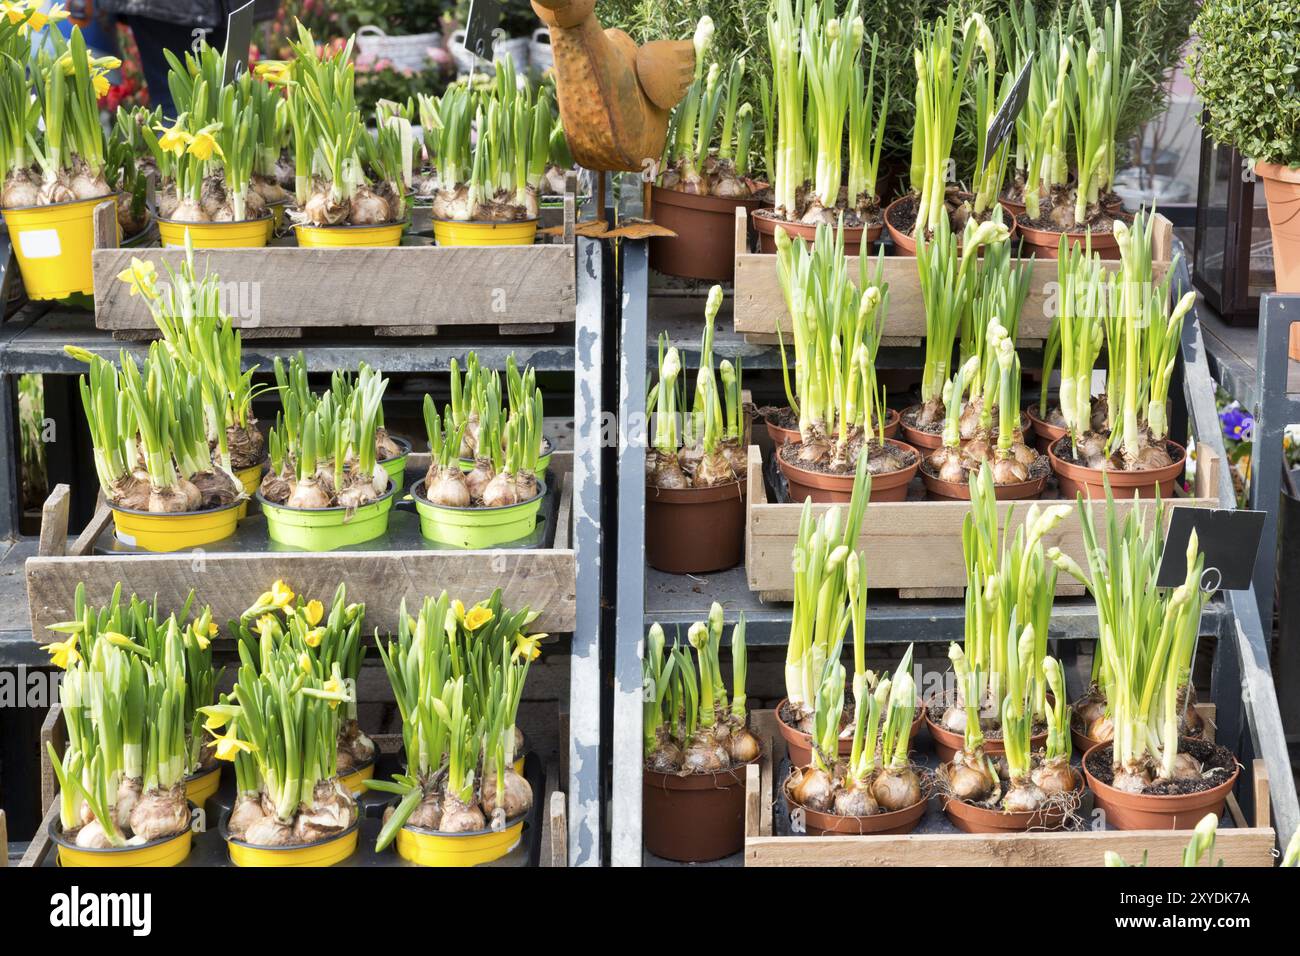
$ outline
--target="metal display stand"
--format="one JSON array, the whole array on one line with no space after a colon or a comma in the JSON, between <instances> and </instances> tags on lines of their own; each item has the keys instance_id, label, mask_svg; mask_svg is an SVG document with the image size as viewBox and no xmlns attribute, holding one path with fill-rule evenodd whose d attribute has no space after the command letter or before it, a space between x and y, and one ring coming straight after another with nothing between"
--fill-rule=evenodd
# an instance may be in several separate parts
<instances>
[{"instance_id":1,"label":"metal display stand","mask_svg":"<svg viewBox=\"0 0 1300 956\"><path fill-rule=\"evenodd\" d=\"M521 365L530 364L540 373L571 373L574 417L573 448L573 547L576 554L576 625L570 640L568 740L559 742L567 752L567 853L569 865L599 866L601 862L600 763L600 534L602 342L604 333L603 250L598 240L576 239L576 311L574 325L546 335L359 339L334 338L253 342L245 348L244 364L269 370L276 357L287 358L303 350L310 372L328 372L364 361L388 373L439 373L473 349L487 367L504 368L506 356L513 352ZM23 568L26 558L36 553L37 539L19 536L19 461L14 416L16 378L26 372L65 377L82 373L84 365L64 354L63 345L71 343L113 360L123 348L139 357L148 348L144 343L115 341L109 332L96 330L91 315L60 310L43 303L31 303L0 326L0 477L0 603L7 611L0 625L0 667L49 667L48 658L34 641L27 618ZM82 478L93 482L93 474L87 470Z\"/></svg>"},{"instance_id":2,"label":"metal display stand","mask_svg":"<svg viewBox=\"0 0 1300 956\"><path fill-rule=\"evenodd\" d=\"M623 242L618 336L621 343L618 476L617 604L614 673L611 850L612 865L633 866L659 862L644 856L641 843L642 727L641 649L646 628L653 620L667 626L702 620L714 599L722 603L728 625L743 611L747 621L747 641L754 646L782 644L789 638L790 604L763 604L747 585L744 569L691 577L662 574L646 567L644 577L631 570L644 565L646 394L650 314L649 275L645 242ZM1262 554L1251 592L1228 592L1209 603L1202 619L1202 634L1218 637L1212 675L1212 695L1218 710L1217 740L1235 751L1246 766L1258 755L1267 766L1273 819L1282 846L1300 824L1300 814L1267 654L1257 594L1264 580L1272 581L1273 558ZM871 642L947 642L961 635L964 610L960 601L873 600L868 609ZM1174 429L1186 425L1222 459L1226 460L1198 316L1194 311L1185 323L1182 342L1181 393L1175 392ZM1090 598L1063 598L1055 603L1050 638L1071 646L1097 640L1095 608ZM719 359L755 347L719 333L713 346ZM1236 507L1230 475L1225 467L1219 471L1218 497L1224 509ZM906 367L917 350L882 348L881 359L892 367ZM678 344L685 366L699 356L688 344L699 332L698 320ZM1276 303L1268 296L1264 311L1280 314L1288 307L1300 318L1300 298ZM1185 257L1181 257L1173 295L1191 287ZM1247 784L1236 794L1245 814L1253 814L1255 797ZM1280 343L1269 358L1285 360L1285 330L1278 321ZM1271 498L1276 512L1277 466L1274 459ZM1299 398L1286 408L1300 418ZM1279 424L1272 441L1280 448ZM746 368L761 364L746 357ZM1261 388L1272 380L1261 373Z\"/></svg>"}]
</instances>

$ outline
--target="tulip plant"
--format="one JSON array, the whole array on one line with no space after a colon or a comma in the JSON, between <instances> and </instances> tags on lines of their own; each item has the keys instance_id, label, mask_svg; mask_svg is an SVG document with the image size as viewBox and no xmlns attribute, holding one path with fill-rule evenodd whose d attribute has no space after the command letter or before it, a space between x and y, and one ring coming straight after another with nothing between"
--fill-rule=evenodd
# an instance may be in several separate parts
<instances>
[{"instance_id":1,"label":"tulip plant","mask_svg":"<svg viewBox=\"0 0 1300 956\"><path fill-rule=\"evenodd\" d=\"M543 634L525 635L525 630L538 616L527 607L514 613L502 607L499 588L489 599L468 609L444 592L437 599L425 598L416 616L409 615L403 602L396 636L386 642L375 637L400 712L407 769L391 781L367 780L367 788L396 795L400 800L386 817L375 848L382 851L404 826L447 833L466 833L514 823L531 808L534 797L530 784L513 769L522 739L516 724L519 704L531 664L539 655Z\"/></svg>"},{"instance_id":2,"label":"tulip plant","mask_svg":"<svg viewBox=\"0 0 1300 956\"><path fill-rule=\"evenodd\" d=\"M0 208L21 208L95 199L111 193L106 177L107 139L99 118L98 97L108 91L107 72L122 65L116 57L91 58L79 28L74 27L68 40L57 30L46 31L47 40L33 55L29 34L69 15L60 6L44 12L40 3L11 4L0 29L0 107Z\"/></svg>"},{"instance_id":3,"label":"tulip plant","mask_svg":"<svg viewBox=\"0 0 1300 956\"><path fill-rule=\"evenodd\" d=\"M46 646L54 665L64 669L60 698L69 742L62 755L46 744L60 787L60 820L64 838L86 849L116 848L170 838L190 828L184 778L212 765L213 755L203 744L200 711L213 702L219 674L213 669L210 642L218 630L207 607L187 624L193 592L179 612L163 616L156 605L133 596L124 605L119 584L105 608L88 607L84 585L78 585L74 599L74 619L51 627L66 638Z\"/></svg>"}]
</instances>

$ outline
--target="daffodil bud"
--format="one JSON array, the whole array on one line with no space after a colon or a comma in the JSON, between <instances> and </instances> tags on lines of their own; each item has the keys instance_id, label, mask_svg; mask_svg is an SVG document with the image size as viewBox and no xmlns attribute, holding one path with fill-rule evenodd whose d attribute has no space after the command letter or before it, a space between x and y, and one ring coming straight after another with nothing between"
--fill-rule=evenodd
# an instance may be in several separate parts
<instances>
[{"instance_id":1,"label":"daffodil bud","mask_svg":"<svg viewBox=\"0 0 1300 956\"><path fill-rule=\"evenodd\" d=\"M710 323L714 321L721 307L723 300L723 288L719 285L713 285L709 291L706 303L705 316Z\"/></svg>"},{"instance_id":2,"label":"daffodil bud","mask_svg":"<svg viewBox=\"0 0 1300 956\"><path fill-rule=\"evenodd\" d=\"M691 646L698 651L702 651L707 642L708 634L708 627L702 622L695 622L690 627L688 631L688 640Z\"/></svg>"},{"instance_id":3,"label":"daffodil bud","mask_svg":"<svg viewBox=\"0 0 1300 956\"><path fill-rule=\"evenodd\" d=\"M697 65L697 72L706 52L710 46L714 31L714 23L711 17L707 15L699 19L693 40Z\"/></svg>"}]
</instances>

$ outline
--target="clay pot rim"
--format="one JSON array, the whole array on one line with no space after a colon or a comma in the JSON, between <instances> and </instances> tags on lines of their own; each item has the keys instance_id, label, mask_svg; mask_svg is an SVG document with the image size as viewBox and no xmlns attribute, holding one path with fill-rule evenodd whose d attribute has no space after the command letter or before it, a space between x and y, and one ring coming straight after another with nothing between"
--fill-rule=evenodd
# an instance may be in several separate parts
<instances>
[{"instance_id":1,"label":"clay pot rim","mask_svg":"<svg viewBox=\"0 0 1300 956\"><path fill-rule=\"evenodd\" d=\"M872 475L872 487L883 482L882 487L902 483L901 476L906 475L908 483L919 467L922 456L917 448L897 438L885 438L885 443L896 446L912 453L915 457L913 464L879 475ZM799 476L808 475L818 479L830 479L834 481L841 481L851 486L855 477L854 473L836 474L805 468L786 460L777 449L776 456L778 465L783 471L787 468L797 472ZM787 445L800 446L802 442L792 442Z\"/></svg>"},{"instance_id":2,"label":"clay pot rim","mask_svg":"<svg viewBox=\"0 0 1300 956\"><path fill-rule=\"evenodd\" d=\"M1113 234L1113 223L1111 232L1100 232L1093 230L1070 231L1046 229L1029 225L1027 221L1027 213L1021 212L1014 220L1018 232L1025 241L1036 247L1058 247L1061 235L1066 236L1068 245L1074 242L1085 243L1091 234L1093 251L1118 248L1118 241ZM1124 218L1119 216L1112 216L1112 220ZM1022 222L1022 216L1026 221Z\"/></svg>"},{"instance_id":3,"label":"clay pot rim","mask_svg":"<svg viewBox=\"0 0 1300 956\"><path fill-rule=\"evenodd\" d=\"M750 217L756 230L773 236L779 227L791 227L815 233L818 225L777 218L774 205L763 207L754 211ZM879 237L885 226L884 210L881 210L882 222L873 224L869 223L857 226L843 225L846 243L858 238L864 238L871 241ZM832 235L840 231L840 225L831 225Z\"/></svg>"},{"instance_id":4,"label":"clay pot rim","mask_svg":"<svg viewBox=\"0 0 1300 956\"><path fill-rule=\"evenodd\" d=\"M692 194L652 184L652 204L662 203L692 210L723 214L734 214L735 208L742 205L752 209L770 208L770 201L752 196L747 198Z\"/></svg>"},{"instance_id":5,"label":"clay pot rim","mask_svg":"<svg viewBox=\"0 0 1300 956\"><path fill-rule=\"evenodd\" d=\"M1049 807L1032 811L1007 811L999 807L990 807L977 804L946 794L940 794L945 813L952 804L960 805L962 811L987 820L995 819L1016 824L1012 826L993 826L989 832L1041 829L1060 829L1069 812L1061 808ZM1068 793L1076 801L1080 801L1088 788L1088 782L1077 768L1071 767L1077 786Z\"/></svg>"},{"instance_id":6,"label":"clay pot rim","mask_svg":"<svg viewBox=\"0 0 1300 956\"><path fill-rule=\"evenodd\" d=\"M864 816L858 815L842 815L831 812L813 810L796 801L790 793L789 786L793 777L794 767L781 785L789 807L797 807L805 812L806 817L818 816L833 821L872 821L875 825L863 829L861 836L904 823L909 815L914 814L919 821L935 792L934 784L926 767L910 762L909 767L917 774L922 795L917 802L899 810L889 811ZM818 829L828 829L819 825Z\"/></svg>"},{"instance_id":7,"label":"clay pot rim","mask_svg":"<svg viewBox=\"0 0 1300 956\"><path fill-rule=\"evenodd\" d=\"M1051 473L1050 467L1047 475L1021 482L995 484L995 500L1021 500L1040 496ZM928 490L956 500L970 500L970 482L955 482L946 480L930 473L923 466L918 466L923 480ZM939 489L951 489L952 494L944 494Z\"/></svg>"},{"instance_id":8,"label":"clay pot rim","mask_svg":"<svg viewBox=\"0 0 1300 956\"><path fill-rule=\"evenodd\" d=\"M645 487L648 500L651 496L657 500L670 504L709 504L737 497L743 500L746 494L745 482L737 478L729 482L706 487L693 487L677 489L661 488L647 481Z\"/></svg>"},{"instance_id":9,"label":"clay pot rim","mask_svg":"<svg viewBox=\"0 0 1300 956\"><path fill-rule=\"evenodd\" d=\"M934 722L929 715L930 705L934 698L925 701L924 712L925 721L934 742L960 750L964 748L964 735L955 733ZM1005 754L1005 744L1001 736L994 738L986 737L984 748L986 754ZM1030 743L1032 752L1045 743L1048 736L1048 731L1046 728L1043 732L1035 734L1031 733ZM950 738L956 741L955 745L943 738Z\"/></svg>"},{"instance_id":10,"label":"clay pot rim","mask_svg":"<svg viewBox=\"0 0 1300 956\"><path fill-rule=\"evenodd\" d=\"M1232 754L1234 765L1232 772L1226 779L1212 787L1186 794L1134 794L1121 790L1094 777L1088 770L1088 757L1099 750L1113 746L1113 741L1105 741L1090 748L1082 757L1081 766L1089 789L1108 800L1130 809L1148 812L1177 812L1185 806L1213 802L1230 792L1238 779L1243 768L1236 754ZM1200 738L1187 738L1180 733L1179 740Z\"/></svg>"},{"instance_id":11,"label":"clay pot rim","mask_svg":"<svg viewBox=\"0 0 1300 956\"><path fill-rule=\"evenodd\" d=\"M1060 443L1069 440L1069 434L1055 440L1050 444L1047 452L1054 472L1068 479L1099 486L1103 485L1102 476L1109 476L1112 491L1119 489L1134 489L1175 479L1186 466L1187 448L1170 438L1165 439L1167 451L1169 445L1176 447L1181 455L1168 466L1140 471L1107 471L1065 461L1056 454L1055 449ZM1114 480L1117 475L1121 478L1118 482Z\"/></svg>"},{"instance_id":12,"label":"clay pot rim","mask_svg":"<svg viewBox=\"0 0 1300 956\"><path fill-rule=\"evenodd\" d=\"M733 766L725 770L703 773L667 773L643 768L643 783L669 790L708 790L745 785L745 767L760 764L763 756L760 741L760 755L749 762Z\"/></svg>"},{"instance_id":13,"label":"clay pot rim","mask_svg":"<svg viewBox=\"0 0 1300 956\"><path fill-rule=\"evenodd\" d=\"M781 715L781 711L788 703L788 698L782 698L773 710L779 726L781 735L788 740L792 737L798 738L810 751L812 748L812 736L788 724ZM918 693L917 697L916 714L911 725L911 733L914 734L920 728L916 725L925 718L925 708ZM847 743L851 747L853 737L842 737L838 737L841 748Z\"/></svg>"},{"instance_id":14,"label":"clay pot rim","mask_svg":"<svg viewBox=\"0 0 1300 956\"><path fill-rule=\"evenodd\" d=\"M1262 160L1257 160L1254 167L1256 174L1266 178L1288 183L1300 184L1300 166L1289 166L1277 163L1273 163Z\"/></svg>"}]
</instances>

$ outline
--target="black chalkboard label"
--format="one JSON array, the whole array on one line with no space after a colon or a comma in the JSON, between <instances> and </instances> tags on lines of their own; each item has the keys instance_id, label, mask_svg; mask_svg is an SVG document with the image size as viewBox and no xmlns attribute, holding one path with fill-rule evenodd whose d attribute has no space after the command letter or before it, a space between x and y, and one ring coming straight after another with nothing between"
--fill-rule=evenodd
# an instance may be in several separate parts
<instances>
[{"instance_id":1,"label":"black chalkboard label","mask_svg":"<svg viewBox=\"0 0 1300 956\"><path fill-rule=\"evenodd\" d=\"M224 83L230 84L247 71L254 26L254 16L255 0L250 1L229 14L224 52L225 64Z\"/></svg>"},{"instance_id":2,"label":"black chalkboard label","mask_svg":"<svg viewBox=\"0 0 1300 956\"><path fill-rule=\"evenodd\" d=\"M1208 591L1221 590L1246 590L1250 587L1263 530L1265 512L1261 511L1175 507L1172 512L1156 584L1161 587L1176 587L1185 582L1187 570L1186 551L1192 529L1197 533L1199 549L1204 556L1203 589Z\"/></svg>"},{"instance_id":3,"label":"black chalkboard label","mask_svg":"<svg viewBox=\"0 0 1300 956\"><path fill-rule=\"evenodd\" d=\"M987 163L992 161L997 150L1013 131L1019 114L1023 108L1029 93L1031 73L1035 54L1031 51L1010 92L996 113L986 134L984 156Z\"/></svg>"},{"instance_id":4,"label":"black chalkboard label","mask_svg":"<svg viewBox=\"0 0 1300 956\"><path fill-rule=\"evenodd\" d=\"M8 306L10 275L10 267L12 263L11 247L7 231L0 231L0 320L4 319Z\"/></svg>"},{"instance_id":5,"label":"black chalkboard label","mask_svg":"<svg viewBox=\"0 0 1300 956\"><path fill-rule=\"evenodd\" d=\"M493 57L493 42L500 30L501 0L471 0L466 26L465 46L467 50L483 60L491 61Z\"/></svg>"}]
</instances>

